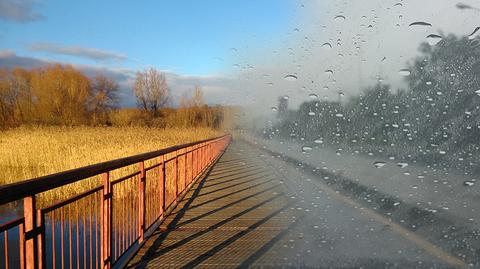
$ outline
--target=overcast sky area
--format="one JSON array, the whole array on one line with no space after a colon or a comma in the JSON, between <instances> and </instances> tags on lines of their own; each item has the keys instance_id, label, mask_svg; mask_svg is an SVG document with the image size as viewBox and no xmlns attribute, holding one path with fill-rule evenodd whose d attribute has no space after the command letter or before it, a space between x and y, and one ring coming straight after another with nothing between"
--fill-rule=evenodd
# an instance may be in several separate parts
<instances>
[{"instance_id":1,"label":"overcast sky area","mask_svg":"<svg viewBox=\"0 0 480 269\"><path fill-rule=\"evenodd\" d=\"M379 79L395 88L403 87L402 77L398 72L414 57L421 42L438 42L426 38L429 34L445 35L451 33L458 35L470 35L480 24L480 2L473 0L458 1L450 0L407 0L403 1L375 0L340 1L336 0L292 0L172 1L142 1L141 5L136 1L93 1L0 0L0 67L36 67L51 63L70 63L89 74L100 72L116 79L122 89L122 105L135 106L131 88L136 71L150 66L165 71L174 98L193 89L196 84L203 86L208 104L252 105L265 113L271 113L271 107L276 105L278 96L289 95L292 107L316 95L320 98L343 98L360 93L362 88L376 83ZM415 22L426 22L432 26L408 26ZM299 78L293 81L284 79L288 74Z\"/></svg>"}]
</instances>

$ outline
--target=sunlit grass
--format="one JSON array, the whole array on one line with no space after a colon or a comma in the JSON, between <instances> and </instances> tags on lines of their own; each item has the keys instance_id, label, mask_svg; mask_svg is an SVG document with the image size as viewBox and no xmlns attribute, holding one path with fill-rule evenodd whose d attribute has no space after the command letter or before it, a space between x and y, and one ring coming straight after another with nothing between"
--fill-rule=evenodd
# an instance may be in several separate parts
<instances>
[{"instance_id":1,"label":"sunlit grass","mask_svg":"<svg viewBox=\"0 0 480 269\"><path fill-rule=\"evenodd\" d=\"M92 164L164 148L175 145L204 139L220 135L220 131L204 128L176 129L162 129L143 127L22 127L0 132L0 184L7 184ZM63 188L61 192L49 193L49 197L55 200L66 197L72 192L77 193L99 184L99 180L87 181L72 184L67 188ZM116 173L112 175L113 180L121 174ZM132 171L138 166L131 166L128 170Z\"/></svg>"}]
</instances>

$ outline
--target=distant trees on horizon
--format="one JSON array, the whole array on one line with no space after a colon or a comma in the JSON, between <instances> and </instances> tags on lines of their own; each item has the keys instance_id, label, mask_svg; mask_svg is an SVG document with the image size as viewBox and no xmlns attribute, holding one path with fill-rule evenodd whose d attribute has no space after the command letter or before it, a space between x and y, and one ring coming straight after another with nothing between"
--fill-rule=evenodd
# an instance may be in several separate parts
<instances>
[{"instance_id":1,"label":"distant trees on horizon","mask_svg":"<svg viewBox=\"0 0 480 269\"><path fill-rule=\"evenodd\" d=\"M408 68L410 75L405 78L407 89L392 89L390 85L379 83L366 88L359 94L344 102L329 100L316 100L302 103L297 110L278 111L278 119L273 126L263 129L263 136L270 138L290 138L320 146L327 145L339 149L361 150L365 152L375 152L401 159L427 162L433 166L443 167L454 166L465 171L474 171L480 174L480 141L480 48L478 40L451 35L443 38L441 42L434 46L424 43L419 47L420 55L414 59Z\"/></svg>"},{"instance_id":2,"label":"distant trees on horizon","mask_svg":"<svg viewBox=\"0 0 480 269\"><path fill-rule=\"evenodd\" d=\"M14 127L24 124L59 125L145 125L163 127L171 127L175 126L190 127L195 126L219 128L223 119L223 109L209 107L203 103L203 90L197 85L193 91L192 96L183 95L179 109L169 109L168 105L171 100L169 87L164 74L153 68L137 72L133 88L137 101L138 109L127 109L119 107L119 86L114 80L101 74L89 77L70 65L55 64L29 70L21 68L0 69L0 128Z\"/></svg>"}]
</instances>

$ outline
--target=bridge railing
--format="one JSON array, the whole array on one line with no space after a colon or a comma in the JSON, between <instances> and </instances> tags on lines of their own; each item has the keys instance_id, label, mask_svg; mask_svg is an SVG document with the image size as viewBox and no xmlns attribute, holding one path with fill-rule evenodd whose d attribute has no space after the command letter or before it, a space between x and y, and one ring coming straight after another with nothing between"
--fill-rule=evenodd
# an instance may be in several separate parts
<instances>
[{"instance_id":1,"label":"bridge railing","mask_svg":"<svg viewBox=\"0 0 480 269\"><path fill-rule=\"evenodd\" d=\"M23 214L4 223L0 223L0 267L13 268L108 268L124 263L130 254L140 247L145 238L156 229L164 218L175 206L191 186L221 154L230 142L231 136L227 135L220 137L191 143L101 163L3 186L0 186L0 206L16 202ZM65 192L72 190L66 187L100 177L101 183L79 194L73 194L66 199L40 207L37 198L43 193L54 190ZM126 175L119 176L118 170L129 171Z\"/></svg>"}]
</instances>

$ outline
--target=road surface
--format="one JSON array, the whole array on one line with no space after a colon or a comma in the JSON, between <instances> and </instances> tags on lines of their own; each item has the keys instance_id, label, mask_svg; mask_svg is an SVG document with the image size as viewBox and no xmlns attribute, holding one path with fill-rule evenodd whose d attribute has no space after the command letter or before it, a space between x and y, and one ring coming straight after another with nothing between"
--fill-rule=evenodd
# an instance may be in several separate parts
<instances>
[{"instance_id":1,"label":"road surface","mask_svg":"<svg viewBox=\"0 0 480 269\"><path fill-rule=\"evenodd\" d=\"M234 140L225 153L204 179L198 181L187 194L179 205L129 263L129 268L184 267L295 267L328 268L460 268L467 266L464 262L407 229L331 188L318 179L312 177L282 160L257 149L246 143Z\"/></svg>"}]
</instances>

